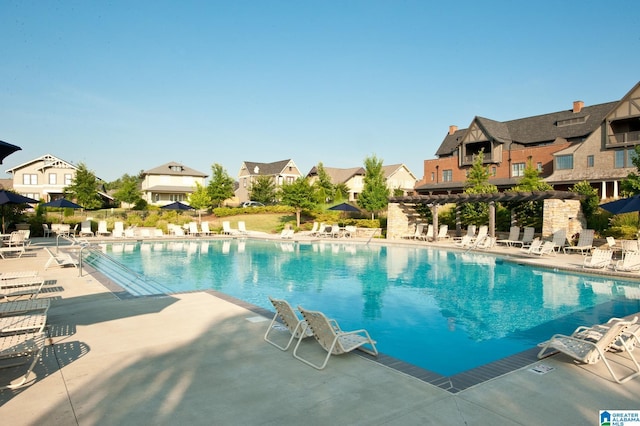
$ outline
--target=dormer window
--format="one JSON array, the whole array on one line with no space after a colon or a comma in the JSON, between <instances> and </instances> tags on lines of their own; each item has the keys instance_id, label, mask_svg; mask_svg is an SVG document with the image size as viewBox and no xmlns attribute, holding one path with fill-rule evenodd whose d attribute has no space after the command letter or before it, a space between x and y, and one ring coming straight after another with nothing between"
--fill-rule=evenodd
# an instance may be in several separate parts
<instances>
[{"instance_id":1,"label":"dormer window","mask_svg":"<svg viewBox=\"0 0 640 426\"><path fill-rule=\"evenodd\" d=\"M254 168L254 174L259 174L260 169L259 168L257 165Z\"/></svg>"},{"instance_id":2,"label":"dormer window","mask_svg":"<svg viewBox=\"0 0 640 426\"><path fill-rule=\"evenodd\" d=\"M587 115L588 116L577 117L569 119L564 120L560 120L556 122L556 126L558 127L562 127L579 124L584 124L587 120L589 116Z\"/></svg>"},{"instance_id":3,"label":"dormer window","mask_svg":"<svg viewBox=\"0 0 640 426\"><path fill-rule=\"evenodd\" d=\"M176 165L172 165L171 167L170 165L170 170L174 171L175 172L180 172L184 171L184 168L182 166Z\"/></svg>"}]
</instances>

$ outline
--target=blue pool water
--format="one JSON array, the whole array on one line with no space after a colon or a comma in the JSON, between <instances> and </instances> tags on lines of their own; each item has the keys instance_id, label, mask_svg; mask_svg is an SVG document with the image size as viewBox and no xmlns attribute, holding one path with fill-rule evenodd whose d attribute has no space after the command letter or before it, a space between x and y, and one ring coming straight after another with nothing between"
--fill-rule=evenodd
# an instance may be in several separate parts
<instances>
[{"instance_id":1,"label":"blue pool water","mask_svg":"<svg viewBox=\"0 0 640 426\"><path fill-rule=\"evenodd\" d=\"M603 322L613 316L623 316L640 311L640 289L638 283L594 276L573 274L526 266L481 253L467 253L424 247L365 245L323 242L303 243L246 240L226 240L113 244L105 247L106 253L129 268L164 285L174 292L213 289L273 311L267 296L286 299L293 305L321 311L338 321L344 330L366 328L378 343L378 349L383 353L443 375L450 376L531 348L556 332L569 333L579 325Z\"/></svg>"}]
</instances>

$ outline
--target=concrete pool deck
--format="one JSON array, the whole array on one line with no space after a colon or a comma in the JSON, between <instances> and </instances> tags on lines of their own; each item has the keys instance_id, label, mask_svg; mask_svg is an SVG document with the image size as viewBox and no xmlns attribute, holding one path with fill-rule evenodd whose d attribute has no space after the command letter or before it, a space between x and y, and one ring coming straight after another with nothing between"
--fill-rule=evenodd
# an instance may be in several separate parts
<instances>
[{"instance_id":1,"label":"concrete pool deck","mask_svg":"<svg viewBox=\"0 0 640 426\"><path fill-rule=\"evenodd\" d=\"M41 296L53 299L48 322L49 342L27 385L18 389L0 391L0 413L3 423L17 425L55 424L59 425L188 424L325 424L329 423L395 425L427 424L468 425L598 424L598 410L619 409L640 410L640 377L622 385L613 382L603 363L590 366L577 365L559 354L468 388L455 394L355 354L331 357L326 370L318 371L277 349L262 340L269 318L203 291L166 296L119 299L100 282L97 275L73 268L43 268L49 254L34 247L22 258L0 259L0 271L35 270L49 282ZM582 263L581 255L557 255L529 260L554 267L579 267ZM323 356L316 342L307 340L302 348L308 357ZM5 384L21 371L17 368L0 370L0 383ZM543 375L530 371L534 365L552 369ZM611 353L611 360L627 365L626 358ZM498 254L517 255L506 249L495 249Z\"/></svg>"}]
</instances>

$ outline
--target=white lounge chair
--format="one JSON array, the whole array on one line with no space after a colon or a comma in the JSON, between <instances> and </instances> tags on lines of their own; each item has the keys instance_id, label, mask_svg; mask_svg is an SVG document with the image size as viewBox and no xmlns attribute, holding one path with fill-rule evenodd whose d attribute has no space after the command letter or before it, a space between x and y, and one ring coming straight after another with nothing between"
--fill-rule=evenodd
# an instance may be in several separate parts
<instances>
[{"instance_id":1,"label":"white lounge chair","mask_svg":"<svg viewBox=\"0 0 640 426\"><path fill-rule=\"evenodd\" d=\"M81 230L80 228L79 236L94 236L94 234L91 228L91 221L86 220L81 223Z\"/></svg>"},{"instance_id":2,"label":"white lounge chair","mask_svg":"<svg viewBox=\"0 0 640 426\"><path fill-rule=\"evenodd\" d=\"M96 235L103 236L107 236L111 235L111 233L107 228L107 222L104 220L102 220L98 222L98 228L96 232Z\"/></svg>"},{"instance_id":3,"label":"white lounge chair","mask_svg":"<svg viewBox=\"0 0 640 426\"><path fill-rule=\"evenodd\" d=\"M283 239L292 239L295 233L296 232L292 229L286 229L286 228L282 230L280 236Z\"/></svg>"},{"instance_id":4,"label":"white lounge chair","mask_svg":"<svg viewBox=\"0 0 640 426\"><path fill-rule=\"evenodd\" d=\"M44 299L17 300L0 303L0 317L23 314L31 312L42 312L47 313L50 306L50 301L49 297Z\"/></svg>"},{"instance_id":5,"label":"white lounge chair","mask_svg":"<svg viewBox=\"0 0 640 426\"><path fill-rule=\"evenodd\" d=\"M115 222L114 223L114 227L112 231L112 236L115 238L124 238L125 235L124 230L124 223L121 221L117 221Z\"/></svg>"},{"instance_id":6,"label":"white lounge chair","mask_svg":"<svg viewBox=\"0 0 640 426\"><path fill-rule=\"evenodd\" d=\"M519 244L521 248L526 248L530 246L534 239L535 232L535 228L531 227L525 227L523 231L522 239L520 240L515 241L510 244L514 246Z\"/></svg>"},{"instance_id":7,"label":"white lounge chair","mask_svg":"<svg viewBox=\"0 0 640 426\"><path fill-rule=\"evenodd\" d=\"M307 327L307 323L304 319L300 319L292 307L286 300L276 299L269 296L269 299L276 311L274 316L268 327L263 339L281 350L286 351L291 345L294 339L299 339L313 336L312 330ZM286 329L290 334L290 337L286 345L282 346L269 338L269 334L277 327L276 323L279 318Z\"/></svg>"},{"instance_id":8,"label":"white lounge chair","mask_svg":"<svg viewBox=\"0 0 640 426\"><path fill-rule=\"evenodd\" d=\"M222 233L224 235L235 235L239 232L235 229L231 228L231 226L229 221L223 221L222 224L223 228Z\"/></svg>"},{"instance_id":9,"label":"white lounge chair","mask_svg":"<svg viewBox=\"0 0 640 426\"><path fill-rule=\"evenodd\" d=\"M35 333L43 331L46 325L47 319L47 313L43 311L21 313L19 314L15 313L9 316L0 316L0 334L33 332Z\"/></svg>"},{"instance_id":10,"label":"white lounge chair","mask_svg":"<svg viewBox=\"0 0 640 426\"><path fill-rule=\"evenodd\" d=\"M608 327L601 335L596 335L589 333L585 333L580 328L570 336L559 334L553 335L550 340L541 345L543 347L538 354L538 358L543 358L549 355L548 351L558 351L573 358L577 361L587 364L594 364L601 360L603 361L614 380L618 383L623 383L631 379L640 375L640 367L632 352L634 342L629 341L633 339L624 338L630 326L637 323L638 318L634 317L631 321L621 320L612 321L608 323ZM628 356L635 367L631 373L624 377L619 378L613 370L611 365L605 354L615 345L619 345Z\"/></svg>"},{"instance_id":11,"label":"white lounge chair","mask_svg":"<svg viewBox=\"0 0 640 426\"><path fill-rule=\"evenodd\" d=\"M203 222L200 224L201 232L199 232L203 235L208 236L212 234L212 230L211 232L209 225L209 222Z\"/></svg>"},{"instance_id":12,"label":"white lounge chair","mask_svg":"<svg viewBox=\"0 0 640 426\"><path fill-rule=\"evenodd\" d=\"M507 238L508 239L497 240L496 243L499 244L503 244L508 246L512 246L514 244L519 242L520 227L518 226L512 226L511 225L509 234Z\"/></svg>"},{"instance_id":13,"label":"white lounge chair","mask_svg":"<svg viewBox=\"0 0 640 426\"><path fill-rule=\"evenodd\" d=\"M596 248L591 254L584 258L583 264L583 268L602 269L608 267L611 262L613 252L612 250Z\"/></svg>"},{"instance_id":14,"label":"white lounge chair","mask_svg":"<svg viewBox=\"0 0 640 426\"><path fill-rule=\"evenodd\" d=\"M407 239L421 239L423 238L424 224L418 223L420 224L416 224L414 232L403 235L402 238Z\"/></svg>"},{"instance_id":15,"label":"white lounge chair","mask_svg":"<svg viewBox=\"0 0 640 426\"><path fill-rule=\"evenodd\" d=\"M29 278L18 278L10 280L6 280L0 281L0 299L10 300L8 298L18 298L24 296L28 296L32 299L37 297L43 287L45 280L37 277L33 277Z\"/></svg>"},{"instance_id":16,"label":"white lounge chair","mask_svg":"<svg viewBox=\"0 0 640 426\"><path fill-rule=\"evenodd\" d=\"M199 232L197 222L192 221L192 222L189 223L189 234L193 236L199 236L200 234L200 230Z\"/></svg>"},{"instance_id":17,"label":"white lounge chair","mask_svg":"<svg viewBox=\"0 0 640 426\"><path fill-rule=\"evenodd\" d=\"M465 235L471 238L472 238L475 236L476 230L476 225L468 225L467 227L467 231ZM454 242L456 242L461 241L464 236L460 237L455 237L453 238Z\"/></svg>"},{"instance_id":18,"label":"white lounge chair","mask_svg":"<svg viewBox=\"0 0 640 426\"><path fill-rule=\"evenodd\" d=\"M640 252L629 252L623 255L623 259L619 260L615 263L614 268L616 271L629 272L633 272L640 271Z\"/></svg>"},{"instance_id":19,"label":"white lounge chair","mask_svg":"<svg viewBox=\"0 0 640 426\"><path fill-rule=\"evenodd\" d=\"M49 224L43 223L42 225L43 231L43 235L45 238L49 238L51 236L52 232L48 225Z\"/></svg>"},{"instance_id":20,"label":"white lounge chair","mask_svg":"<svg viewBox=\"0 0 640 426\"><path fill-rule=\"evenodd\" d=\"M350 238L355 237L355 236L357 232L357 227L353 225L347 225L346 227L345 225L343 232L343 236L346 238Z\"/></svg>"},{"instance_id":21,"label":"white lounge chair","mask_svg":"<svg viewBox=\"0 0 640 426\"><path fill-rule=\"evenodd\" d=\"M595 230L591 229L583 229L579 236L578 242L576 246L567 246L563 248L564 253L575 251L580 251L582 255L589 253L593 248L593 242Z\"/></svg>"},{"instance_id":22,"label":"white lounge chair","mask_svg":"<svg viewBox=\"0 0 640 426\"><path fill-rule=\"evenodd\" d=\"M4 368L12 367L24 364L28 361L27 357L31 356L32 360L25 373L20 380L2 386L0 389L14 389L23 385L27 380L35 365L39 359L42 351L45 345L45 333L23 333L21 334L16 334L0 337L0 360L14 360L18 361L1 366Z\"/></svg>"},{"instance_id":23,"label":"white lounge chair","mask_svg":"<svg viewBox=\"0 0 640 426\"><path fill-rule=\"evenodd\" d=\"M546 254L550 255L551 254L555 254L555 244L551 241L546 241L541 244L542 245L537 245L533 249L529 250L529 254L531 254L541 256Z\"/></svg>"},{"instance_id":24,"label":"white lounge chair","mask_svg":"<svg viewBox=\"0 0 640 426\"><path fill-rule=\"evenodd\" d=\"M61 267L70 266L78 267L78 261L73 258L69 253L59 253L55 254L47 247L43 248L49 253L50 257L46 263L44 268L45 270L52 265Z\"/></svg>"},{"instance_id":25,"label":"white lounge chair","mask_svg":"<svg viewBox=\"0 0 640 426\"><path fill-rule=\"evenodd\" d=\"M372 340L367 331L363 329L352 331L342 331L336 321L328 319L322 312L306 310L299 306L298 309L301 313L308 327L312 332L317 342L328 352L322 364L317 364L305 359L298 355L299 346L303 339L299 338L293 352L294 357L308 365L320 370L325 367L331 355L337 355L347 353L359 349L373 356L377 356L378 352L374 340Z\"/></svg>"},{"instance_id":26,"label":"white lounge chair","mask_svg":"<svg viewBox=\"0 0 640 426\"><path fill-rule=\"evenodd\" d=\"M554 251L560 252L558 251L563 250L566 245L567 240L566 239L566 229L559 229L553 232L552 242L554 243Z\"/></svg>"},{"instance_id":27,"label":"white lounge chair","mask_svg":"<svg viewBox=\"0 0 640 426\"><path fill-rule=\"evenodd\" d=\"M464 235L461 240L453 242L458 247L465 248L469 248L473 246L473 237L468 235Z\"/></svg>"},{"instance_id":28,"label":"white lounge chair","mask_svg":"<svg viewBox=\"0 0 640 426\"><path fill-rule=\"evenodd\" d=\"M0 280L10 280L18 278L29 278L36 277L39 273L35 270L26 270L22 271L14 271L0 272Z\"/></svg>"},{"instance_id":29,"label":"white lounge chair","mask_svg":"<svg viewBox=\"0 0 640 426\"><path fill-rule=\"evenodd\" d=\"M542 240L536 237L532 241L529 246L525 247L524 246L520 248L520 251L527 254L532 254L536 251L540 250L543 244Z\"/></svg>"},{"instance_id":30,"label":"white lounge chair","mask_svg":"<svg viewBox=\"0 0 640 426\"><path fill-rule=\"evenodd\" d=\"M246 230L246 225L244 221L238 221L238 232L241 234L246 235L249 233L247 229Z\"/></svg>"},{"instance_id":31,"label":"white lounge chair","mask_svg":"<svg viewBox=\"0 0 640 426\"><path fill-rule=\"evenodd\" d=\"M429 241L433 240L434 236L434 229L432 224L428 224L426 233L425 231L424 233L424 227L423 230L424 234L423 232L418 238L415 239L420 239L425 241Z\"/></svg>"}]
</instances>

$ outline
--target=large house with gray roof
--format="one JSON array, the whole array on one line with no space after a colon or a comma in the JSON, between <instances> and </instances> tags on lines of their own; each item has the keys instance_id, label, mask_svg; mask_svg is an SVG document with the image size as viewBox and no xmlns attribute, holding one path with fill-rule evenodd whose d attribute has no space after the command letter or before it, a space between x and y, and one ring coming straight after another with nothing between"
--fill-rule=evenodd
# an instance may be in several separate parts
<instances>
[{"instance_id":1,"label":"large house with gray roof","mask_svg":"<svg viewBox=\"0 0 640 426\"><path fill-rule=\"evenodd\" d=\"M631 162L634 146L640 143L640 82L619 101L587 106L581 101L575 101L570 109L537 116L502 122L476 116L465 130L452 125L436 153L437 159L424 160L424 176L416 186L416 192L420 194L435 194L458 193L463 191L466 178L476 156L482 151L490 176L490 182L501 190L507 190L517 184L524 173L524 169L529 162L537 168L543 178L557 190L566 190L577 182L586 181L598 190L602 199L619 197L619 182L636 169Z\"/></svg>"},{"instance_id":2,"label":"large house with gray roof","mask_svg":"<svg viewBox=\"0 0 640 426\"><path fill-rule=\"evenodd\" d=\"M276 186L279 187L286 183L292 183L302 175L292 159L287 159L270 163L251 162L247 161L242 163L238 176L238 188L235 193L236 197L240 203L250 200L251 187L256 178L260 176L267 176L272 178Z\"/></svg>"},{"instance_id":3,"label":"large house with gray roof","mask_svg":"<svg viewBox=\"0 0 640 426\"><path fill-rule=\"evenodd\" d=\"M205 180L208 176L203 173L173 161L154 168L142 172L143 180L141 185L142 197L150 205L162 206L176 201L185 202L188 198L195 190L197 184L205 187Z\"/></svg>"}]
</instances>

